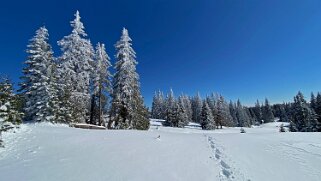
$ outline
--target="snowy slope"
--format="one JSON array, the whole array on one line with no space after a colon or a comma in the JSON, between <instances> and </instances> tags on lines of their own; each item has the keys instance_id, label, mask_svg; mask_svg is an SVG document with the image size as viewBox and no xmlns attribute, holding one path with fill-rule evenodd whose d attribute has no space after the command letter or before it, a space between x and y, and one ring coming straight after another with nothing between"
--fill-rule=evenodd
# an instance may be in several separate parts
<instances>
[{"instance_id":1,"label":"snowy slope","mask_svg":"<svg viewBox=\"0 0 321 181\"><path fill-rule=\"evenodd\" d=\"M5 133L3 137L6 145L5 149L0 150L0 180L84 180L138 180L160 180L204 181L227 180L265 181L276 180L305 180L309 181L320 180L321 176L321 133L279 133L277 126L281 123L271 123L258 127L246 129L247 134L239 134L239 128L227 128L222 130L208 131L193 129L183 129L160 127L153 127L148 131L131 131L87 130L72 128L60 125L56 126L48 124L25 125L15 134ZM156 138L160 135L160 139Z\"/></svg>"},{"instance_id":2,"label":"snowy slope","mask_svg":"<svg viewBox=\"0 0 321 181\"><path fill-rule=\"evenodd\" d=\"M210 150L205 148L207 143L205 137L201 134L181 134L159 131L117 131L95 130L86 130L64 127L53 127L49 125L29 125L29 131L24 134L17 134L18 138L14 148L10 148L11 153L5 155L0 161L0 180L66 180L138 180L210 180L218 174L218 169L216 165L208 159L210 154ZM161 140L156 139L161 133ZM5 153L0 153L1 157Z\"/></svg>"}]
</instances>

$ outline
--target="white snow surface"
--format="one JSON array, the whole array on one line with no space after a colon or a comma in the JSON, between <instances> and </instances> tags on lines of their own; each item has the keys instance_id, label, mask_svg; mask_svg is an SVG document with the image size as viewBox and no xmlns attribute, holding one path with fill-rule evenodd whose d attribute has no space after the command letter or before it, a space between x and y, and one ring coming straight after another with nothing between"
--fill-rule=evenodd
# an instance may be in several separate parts
<instances>
[{"instance_id":1,"label":"white snow surface","mask_svg":"<svg viewBox=\"0 0 321 181\"><path fill-rule=\"evenodd\" d=\"M0 180L11 180L18 181L31 180L35 181L52 180L80 181L84 180L139 181L172 181L176 180L187 181L217 181L221 180L260 181L303 180L308 181L321 180L321 133L278 133L280 123L271 123L252 128L245 128L246 134L240 134L240 128L226 128L221 130L207 131L195 129L184 129L165 127L153 127L148 131L120 130L90 130L70 128L64 125L44 124L25 124L18 130L3 133L5 148L0 148Z\"/></svg>"}]
</instances>

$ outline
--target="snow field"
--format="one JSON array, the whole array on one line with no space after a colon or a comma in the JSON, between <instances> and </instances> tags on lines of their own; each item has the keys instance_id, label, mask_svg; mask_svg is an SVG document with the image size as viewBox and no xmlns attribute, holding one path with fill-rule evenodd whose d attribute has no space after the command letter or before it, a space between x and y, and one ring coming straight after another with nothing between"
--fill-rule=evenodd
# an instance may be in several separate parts
<instances>
[{"instance_id":1,"label":"snow field","mask_svg":"<svg viewBox=\"0 0 321 181\"><path fill-rule=\"evenodd\" d=\"M295 180L318 181L321 176L321 133L278 133L280 123L270 123L252 128L246 128L246 134L240 134L240 128L226 128L221 130L207 131L187 128L183 129L166 127L155 125L148 131L120 130L89 130L70 128L62 125L36 124L22 125L21 129L14 134L8 133L3 135L6 147L0 151L0 180L13 180L17 181L24 180L98 180L128 181L154 180L158 181L169 180L196 181L200 180L209 181L271 181Z\"/></svg>"}]
</instances>

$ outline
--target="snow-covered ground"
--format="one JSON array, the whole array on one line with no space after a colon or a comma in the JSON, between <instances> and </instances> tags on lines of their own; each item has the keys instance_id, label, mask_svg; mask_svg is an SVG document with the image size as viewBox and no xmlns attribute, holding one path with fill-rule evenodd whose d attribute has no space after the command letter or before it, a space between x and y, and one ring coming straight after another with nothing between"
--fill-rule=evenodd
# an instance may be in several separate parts
<instances>
[{"instance_id":1,"label":"snow-covered ground","mask_svg":"<svg viewBox=\"0 0 321 181\"><path fill-rule=\"evenodd\" d=\"M93 130L70 128L62 125L36 124L23 125L19 131L4 133L3 137L6 147L0 149L0 180L13 180L18 181L31 180L35 181L52 180L92 180L139 181L146 180L161 181L165 180L170 181L174 180L191 181L239 180L264 181L295 180L316 181L321 179L321 133L279 133L277 126L281 123L271 123L258 127L246 129L247 134L240 134L240 128L227 128L222 130L208 131L187 128L183 129L163 127L159 125L152 126L149 131Z\"/></svg>"}]
</instances>

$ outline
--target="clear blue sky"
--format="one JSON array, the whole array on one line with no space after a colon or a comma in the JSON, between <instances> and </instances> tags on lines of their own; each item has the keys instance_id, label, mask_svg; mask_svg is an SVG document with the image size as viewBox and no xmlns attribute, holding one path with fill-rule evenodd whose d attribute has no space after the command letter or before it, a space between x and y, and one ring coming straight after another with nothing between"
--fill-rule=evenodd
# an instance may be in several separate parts
<instances>
[{"instance_id":1,"label":"clear blue sky","mask_svg":"<svg viewBox=\"0 0 321 181\"><path fill-rule=\"evenodd\" d=\"M147 104L150 105L153 93L157 89L167 91L171 86L176 94L183 92L194 96L198 90L203 97L213 91L218 92L233 100L240 98L243 103L250 105L254 103L257 98L262 100L267 96L273 103L291 100L298 90L302 90L308 98L311 91L321 91L321 1L317 0L182 0L126 0L102 1L66 0L38 1L34 0L22 1L11 0L1 2L0 11L0 73L9 75L16 83L21 73L22 63L26 58L25 50L29 39L33 36L36 29L45 24L49 31L51 43L57 56L61 53L56 43L60 39L71 32L70 22L76 10L79 10L90 39L94 45L99 41L107 44L107 51L110 57L114 57L115 51L113 46L120 36L122 27L127 27L133 40L139 63L138 68L141 78L142 92Z\"/></svg>"}]
</instances>

